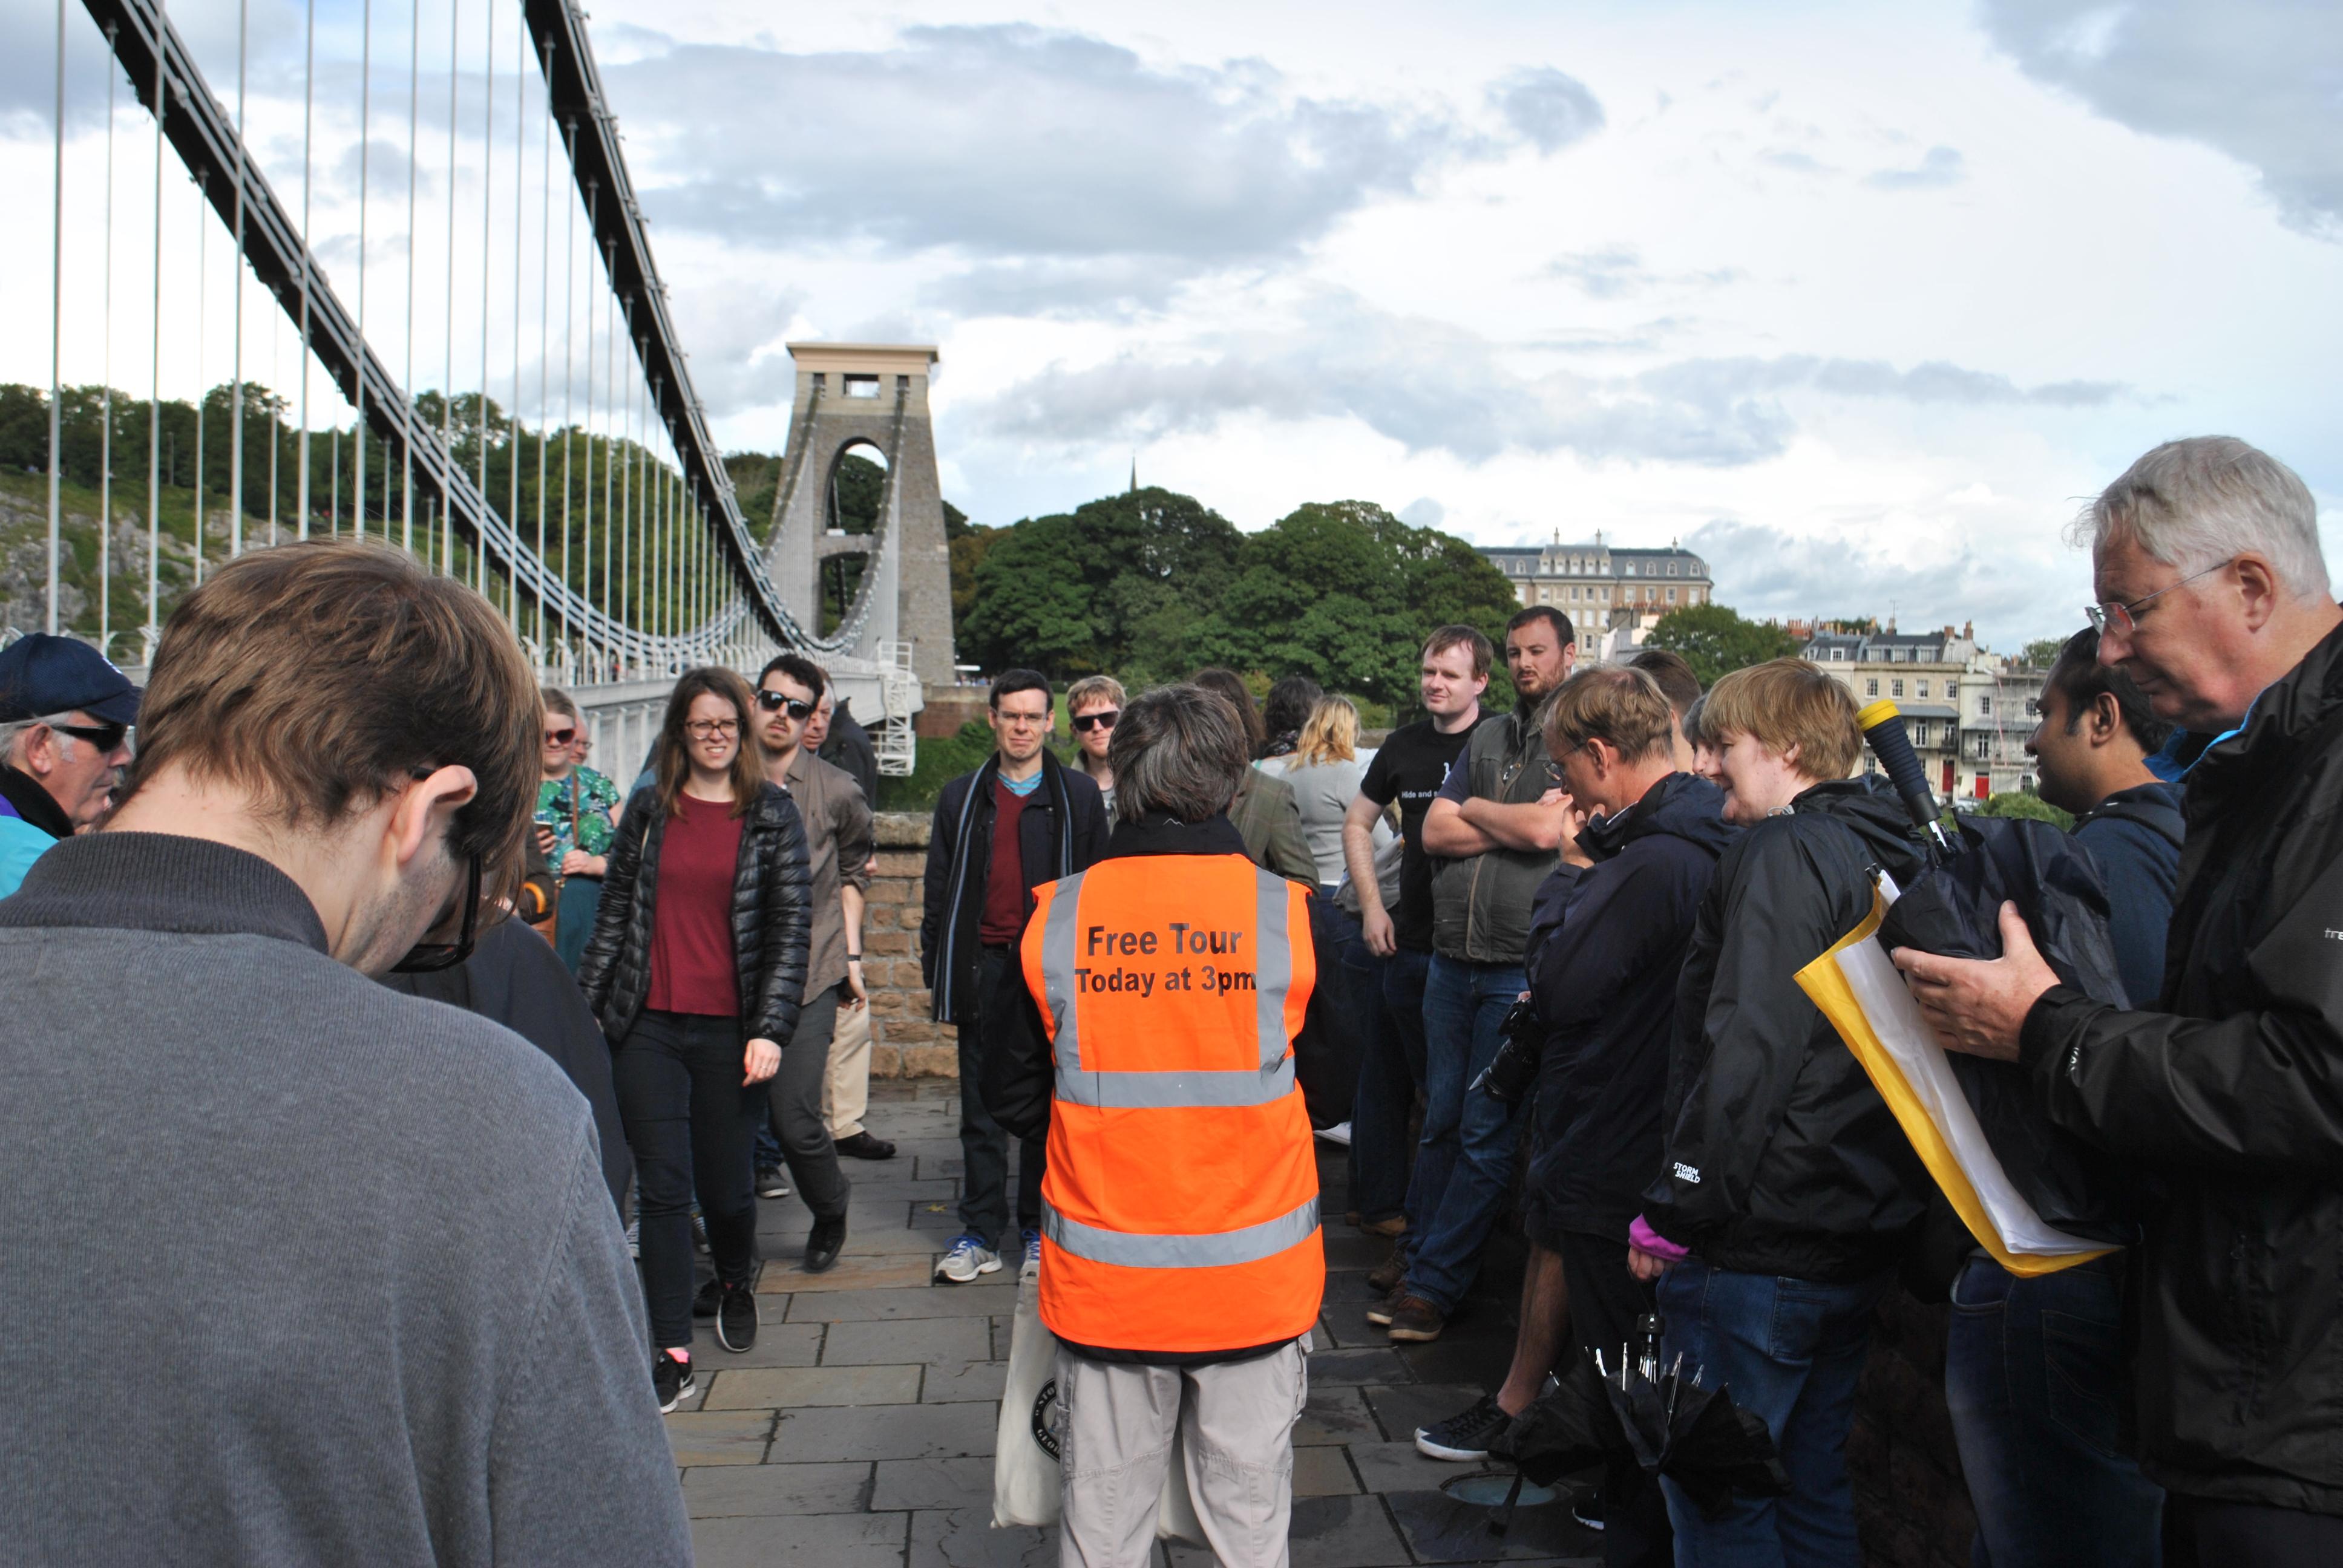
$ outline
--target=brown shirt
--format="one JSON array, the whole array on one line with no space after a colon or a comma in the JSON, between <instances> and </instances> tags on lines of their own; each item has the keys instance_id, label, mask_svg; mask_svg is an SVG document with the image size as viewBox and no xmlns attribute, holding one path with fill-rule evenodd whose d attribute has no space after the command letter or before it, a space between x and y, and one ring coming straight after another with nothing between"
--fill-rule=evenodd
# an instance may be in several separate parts
<instances>
[{"instance_id":1,"label":"brown shirt","mask_svg":"<svg viewBox=\"0 0 2343 1568\"><path fill-rule=\"evenodd\" d=\"M846 882L867 893L875 838L873 812L853 776L799 748L781 781L799 809L806 831L813 902L805 1000L842 981L847 974L845 934L840 888Z\"/></svg>"}]
</instances>

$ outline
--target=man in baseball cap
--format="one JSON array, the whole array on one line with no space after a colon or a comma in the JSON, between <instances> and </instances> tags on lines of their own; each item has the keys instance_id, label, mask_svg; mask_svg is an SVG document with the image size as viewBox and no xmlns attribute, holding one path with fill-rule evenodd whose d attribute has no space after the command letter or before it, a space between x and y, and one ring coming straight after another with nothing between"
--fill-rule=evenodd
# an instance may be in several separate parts
<instances>
[{"instance_id":1,"label":"man in baseball cap","mask_svg":"<svg viewBox=\"0 0 2343 1568\"><path fill-rule=\"evenodd\" d=\"M117 668L89 645L69 638L32 633L0 649L0 898L15 892L26 869L51 844L86 827L104 814L130 759L129 730L136 722L141 691Z\"/></svg>"}]
</instances>

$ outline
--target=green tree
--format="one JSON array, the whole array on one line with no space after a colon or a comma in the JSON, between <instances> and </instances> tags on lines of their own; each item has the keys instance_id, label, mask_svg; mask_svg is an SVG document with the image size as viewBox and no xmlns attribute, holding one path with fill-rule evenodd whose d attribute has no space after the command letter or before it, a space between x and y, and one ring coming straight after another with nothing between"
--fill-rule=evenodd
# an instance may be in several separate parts
<instances>
[{"instance_id":1,"label":"green tree","mask_svg":"<svg viewBox=\"0 0 2343 1568\"><path fill-rule=\"evenodd\" d=\"M1674 651L1684 658L1704 688L1730 671L1796 653L1796 642L1778 626L1745 619L1727 606L1713 603L1680 607L1662 616L1646 638L1646 646Z\"/></svg>"},{"instance_id":2,"label":"green tree","mask_svg":"<svg viewBox=\"0 0 2343 1568\"><path fill-rule=\"evenodd\" d=\"M2067 639L2064 637L2032 639L2025 645L2020 656L2020 661L2026 668L2046 670L2056 663L2057 657Z\"/></svg>"},{"instance_id":3,"label":"green tree","mask_svg":"<svg viewBox=\"0 0 2343 1568\"><path fill-rule=\"evenodd\" d=\"M2028 819L2049 822L2064 829L2071 829L2074 819L2071 814L2045 801L2030 791L1996 792L1976 806L1976 813L1983 816Z\"/></svg>"}]
</instances>

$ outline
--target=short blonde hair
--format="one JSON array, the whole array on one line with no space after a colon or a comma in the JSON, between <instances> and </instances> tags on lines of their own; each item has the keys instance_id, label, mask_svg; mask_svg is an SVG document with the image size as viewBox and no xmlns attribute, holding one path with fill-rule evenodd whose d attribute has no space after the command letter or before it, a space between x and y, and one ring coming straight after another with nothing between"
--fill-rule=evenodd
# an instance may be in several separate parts
<instances>
[{"instance_id":1,"label":"short blonde hair","mask_svg":"<svg viewBox=\"0 0 2343 1568\"><path fill-rule=\"evenodd\" d=\"M1721 749L1734 735L1745 733L1779 756L1796 750L1795 767L1808 778L1823 782L1850 777L1861 760L1862 740L1855 703L1847 689L1807 659L1783 658L1732 672L1719 679L1708 691L1699 724L1706 744Z\"/></svg>"},{"instance_id":2,"label":"short blonde hair","mask_svg":"<svg viewBox=\"0 0 2343 1568\"><path fill-rule=\"evenodd\" d=\"M1114 677L1101 674L1084 678L1072 683L1066 694L1066 709L1070 719L1082 706L1101 699L1110 706L1120 709L1128 700L1125 689Z\"/></svg>"},{"instance_id":3,"label":"short blonde hair","mask_svg":"<svg viewBox=\"0 0 2343 1568\"><path fill-rule=\"evenodd\" d=\"M1653 675L1639 668L1606 665L1584 669L1562 685L1550 706L1544 729L1549 754L1556 759L1598 738L1614 748L1623 762L1640 762L1659 752L1672 751L1675 718L1665 693Z\"/></svg>"},{"instance_id":4,"label":"short blonde hair","mask_svg":"<svg viewBox=\"0 0 2343 1568\"><path fill-rule=\"evenodd\" d=\"M1296 766L1314 766L1354 760L1360 724L1358 710L1349 699L1338 696L1322 697L1298 734L1293 759Z\"/></svg>"}]
</instances>

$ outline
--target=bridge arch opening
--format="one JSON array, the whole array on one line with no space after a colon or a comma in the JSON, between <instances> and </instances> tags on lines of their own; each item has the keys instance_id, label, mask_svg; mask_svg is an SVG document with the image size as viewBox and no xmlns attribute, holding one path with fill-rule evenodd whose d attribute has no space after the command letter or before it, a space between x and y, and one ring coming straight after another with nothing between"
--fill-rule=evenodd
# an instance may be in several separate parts
<instances>
[{"instance_id":1,"label":"bridge arch opening","mask_svg":"<svg viewBox=\"0 0 2343 1568\"><path fill-rule=\"evenodd\" d=\"M872 440L851 440L841 446L832 458L824 496L824 543L828 549L820 561L820 629L824 635L837 629L849 616L870 561L869 555L846 541L877 533L885 498L889 465L885 451Z\"/></svg>"}]
</instances>

